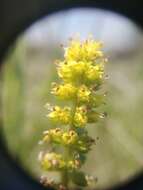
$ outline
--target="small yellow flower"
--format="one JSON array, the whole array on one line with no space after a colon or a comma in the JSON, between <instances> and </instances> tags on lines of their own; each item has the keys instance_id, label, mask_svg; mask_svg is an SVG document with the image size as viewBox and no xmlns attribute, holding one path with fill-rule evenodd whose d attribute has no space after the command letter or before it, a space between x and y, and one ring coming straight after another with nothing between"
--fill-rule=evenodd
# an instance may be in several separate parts
<instances>
[{"instance_id":1,"label":"small yellow flower","mask_svg":"<svg viewBox=\"0 0 143 190\"><path fill-rule=\"evenodd\" d=\"M90 65L87 70L86 72L86 76L87 80L93 83L93 82L97 82L97 83L102 81L103 79L104 69L104 65L103 64L99 64L94 66L92 65Z\"/></svg>"},{"instance_id":2,"label":"small yellow flower","mask_svg":"<svg viewBox=\"0 0 143 190\"><path fill-rule=\"evenodd\" d=\"M79 102L89 102L91 91L88 89L89 88L84 85L81 86L81 88L80 86L77 94L77 97Z\"/></svg>"},{"instance_id":3,"label":"small yellow flower","mask_svg":"<svg viewBox=\"0 0 143 190\"><path fill-rule=\"evenodd\" d=\"M61 84L61 85L54 84L54 86L52 90L52 94L54 94L60 98L65 100L74 98L76 94L77 88L71 84L69 83L65 84Z\"/></svg>"},{"instance_id":4,"label":"small yellow flower","mask_svg":"<svg viewBox=\"0 0 143 190\"><path fill-rule=\"evenodd\" d=\"M103 56L103 54L101 50L100 50L102 46L102 43L98 42L95 42L92 38L88 38L88 40L81 42L81 41L77 39L78 40L72 40L70 43L69 47L65 48L65 59L68 61L81 61L79 60L86 61L93 61L97 58L99 58Z\"/></svg>"},{"instance_id":5,"label":"small yellow flower","mask_svg":"<svg viewBox=\"0 0 143 190\"><path fill-rule=\"evenodd\" d=\"M71 109L68 107L61 108L58 106L56 106L52 109L54 110L52 111L47 115L50 119L56 123L60 123L65 124L65 125L70 123L71 119Z\"/></svg>"},{"instance_id":6,"label":"small yellow flower","mask_svg":"<svg viewBox=\"0 0 143 190\"><path fill-rule=\"evenodd\" d=\"M101 52L100 49L102 47L102 43L88 40L85 45L85 52L88 52L86 53L88 54L85 53L85 59L90 60L92 60L90 61L97 59L95 58L99 58L103 56L102 50Z\"/></svg>"},{"instance_id":7,"label":"small yellow flower","mask_svg":"<svg viewBox=\"0 0 143 190\"><path fill-rule=\"evenodd\" d=\"M62 142L61 141L62 133L63 133L61 129L59 128L54 128L56 129L51 129L45 132L47 133L44 133L44 136L42 141L45 142L53 142L51 141L58 143Z\"/></svg>"},{"instance_id":8,"label":"small yellow flower","mask_svg":"<svg viewBox=\"0 0 143 190\"><path fill-rule=\"evenodd\" d=\"M69 61L69 60L73 60L78 61L81 57L81 53L80 48L81 50L81 44L79 40L72 40L70 43L69 47L65 48L65 56L64 54L65 59Z\"/></svg>"},{"instance_id":9,"label":"small yellow flower","mask_svg":"<svg viewBox=\"0 0 143 190\"><path fill-rule=\"evenodd\" d=\"M77 127L81 127L81 128L85 126L87 123L87 119L85 107L77 107L76 110L74 117L74 125Z\"/></svg>"},{"instance_id":10,"label":"small yellow flower","mask_svg":"<svg viewBox=\"0 0 143 190\"><path fill-rule=\"evenodd\" d=\"M72 74L71 65L72 64L68 64L65 62L60 62L59 65L58 69L58 73L59 77L63 79L63 80L67 82L71 82L73 78Z\"/></svg>"},{"instance_id":11,"label":"small yellow flower","mask_svg":"<svg viewBox=\"0 0 143 190\"><path fill-rule=\"evenodd\" d=\"M83 78L83 76L88 67L91 63L90 62L86 62L80 61L79 62L73 61L69 61L65 63L61 63L58 69L58 71L59 77L63 79L64 81L69 83L74 82L81 81Z\"/></svg>"},{"instance_id":12,"label":"small yellow flower","mask_svg":"<svg viewBox=\"0 0 143 190\"><path fill-rule=\"evenodd\" d=\"M62 137L63 143L67 145L76 143L76 142L78 138L78 136L76 132L72 130L71 131L63 133Z\"/></svg>"},{"instance_id":13,"label":"small yellow flower","mask_svg":"<svg viewBox=\"0 0 143 190\"><path fill-rule=\"evenodd\" d=\"M60 143L61 141L62 134L62 130L59 128L55 128L57 129L52 129L51 132L51 134L53 141Z\"/></svg>"}]
</instances>

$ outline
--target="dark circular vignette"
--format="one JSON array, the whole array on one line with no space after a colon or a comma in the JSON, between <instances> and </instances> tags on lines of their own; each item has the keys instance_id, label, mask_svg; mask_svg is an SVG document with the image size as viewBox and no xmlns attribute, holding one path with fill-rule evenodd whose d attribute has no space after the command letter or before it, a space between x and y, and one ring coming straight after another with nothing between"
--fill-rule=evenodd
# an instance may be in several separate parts
<instances>
[{"instance_id":1,"label":"dark circular vignette","mask_svg":"<svg viewBox=\"0 0 143 190\"><path fill-rule=\"evenodd\" d=\"M127 0L123 2L119 0L75 0L77 1L71 0L60 0L60 4L55 0L12 0L14 1L9 0L0 1L0 25L1 23L0 32L0 65L2 65L2 61L7 51L9 46L13 43L20 33L33 23L33 22L42 17L55 12L67 9L81 7L98 8L110 10L124 15L132 20L142 28L143 26L143 21L142 4L141 0ZM7 151L4 139L2 135L2 115L0 118L0 171L1 169L0 176L0 189L3 190L9 190L9 189L13 190L17 189L22 190L40 190L44 189L38 182L34 181L31 177L27 176L25 172L23 172L22 168L12 159ZM139 190L143 190L143 174L141 175L137 176L132 180L112 189L119 190L135 190L135 189ZM0 105L2 105L2 102L0 102Z\"/></svg>"}]
</instances>

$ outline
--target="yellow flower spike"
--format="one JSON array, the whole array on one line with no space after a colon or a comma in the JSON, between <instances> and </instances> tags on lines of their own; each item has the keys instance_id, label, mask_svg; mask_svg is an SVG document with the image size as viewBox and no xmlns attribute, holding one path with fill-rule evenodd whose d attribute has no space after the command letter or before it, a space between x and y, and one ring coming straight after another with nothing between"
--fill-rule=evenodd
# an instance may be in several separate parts
<instances>
[{"instance_id":1,"label":"yellow flower spike","mask_svg":"<svg viewBox=\"0 0 143 190\"><path fill-rule=\"evenodd\" d=\"M65 189L69 189L69 182L71 182L75 185L81 186L85 186L86 190L88 188L88 184L85 180L85 174L79 170L86 160L87 153L91 150L92 145L95 144L95 140L88 136L88 131L86 125L89 124L98 122L98 120L104 118L107 114L98 113L96 108L100 106L104 103L104 95L99 90L101 89L103 82L105 82L106 77L104 74L104 67L107 60L104 56L101 50L102 46L102 43L94 41L92 37L89 37L86 41L81 41L78 39L72 39L69 44L69 47L65 48L64 61L56 61L57 71L59 77L62 82L58 84L54 83L52 87L51 93L61 100L69 100L69 107L65 107L55 106L53 107L49 104L45 105L49 112L48 116L58 128L50 129L47 131L45 131L43 139L41 142L48 142L52 147L55 152L47 153L42 152L39 157L39 160L44 171L59 171L61 174L61 183ZM57 185L55 187L57 190L59 186L55 183ZM76 176L76 180L71 176ZM56 151L63 153L56 153ZM65 126L62 125L69 125Z\"/></svg>"},{"instance_id":2,"label":"yellow flower spike","mask_svg":"<svg viewBox=\"0 0 143 190\"><path fill-rule=\"evenodd\" d=\"M54 86L51 92L53 93L51 94L53 94L64 100L66 100L74 98L76 94L77 88L71 84L69 83L60 85L54 84Z\"/></svg>"},{"instance_id":3,"label":"yellow flower spike","mask_svg":"<svg viewBox=\"0 0 143 190\"><path fill-rule=\"evenodd\" d=\"M71 111L69 107L60 108L59 106L55 106L53 109L53 111L52 111L47 115L50 119L56 123L61 123L66 125L70 123L71 121L71 113L70 113Z\"/></svg>"},{"instance_id":4,"label":"yellow flower spike","mask_svg":"<svg viewBox=\"0 0 143 190\"><path fill-rule=\"evenodd\" d=\"M87 119L85 107L77 107L76 110L74 117L74 125L77 127L81 127L81 128L85 126L87 123Z\"/></svg>"},{"instance_id":5,"label":"yellow flower spike","mask_svg":"<svg viewBox=\"0 0 143 190\"><path fill-rule=\"evenodd\" d=\"M77 97L79 102L89 102L90 98L91 91L88 89L89 88L84 85L82 85L79 89L77 93Z\"/></svg>"}]
</instances>

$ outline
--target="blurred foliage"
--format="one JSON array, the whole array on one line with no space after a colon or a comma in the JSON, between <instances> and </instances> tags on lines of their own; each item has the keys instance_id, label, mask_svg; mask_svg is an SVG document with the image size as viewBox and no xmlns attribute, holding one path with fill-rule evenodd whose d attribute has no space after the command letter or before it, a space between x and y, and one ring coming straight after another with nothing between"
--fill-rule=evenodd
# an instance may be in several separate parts
<instances>
[{"instance_id":1,"label":"blurred foliage","mask_svg":"<svg viewBox=\"0 0 143 190\"><path fill-rule=\"evenodd\" d=\"M143 130L142 126L143 120L143 111L142 107L143 103L143 90L142 86L143 78L143 64L142 66L143 55L137 54L133 56L128 54L127 58L122 59L119 57L110 60L107 68L110 78L106 87L108 94L106 109L107 109L108 116L104 123L99 123L98 125L89 127L89 134L95 138L99 136L99 140L95 148L90 153L87 163L84 168L88 174L95 175L98 179L97 188L101 188L124 182L130 177L142 170L143 156ZM50 126L50 124L45 116L46 112L44 106L46 102L51 102L56 103L50 93L50 83L57 80L56 75L55 66L53 62L56 58L61 59L61 49L57 44L49 45L50 48L44 49L34 49L30 47L25 39L20 39L11 49L6 59L3 69L2 89L4 133L9 151L16 160L21 163L23 168L36 178L40 176L41 172L38 164L37 157L40 147L37 143L42 136L42 132Z\"/></svg>"}]
</instances>

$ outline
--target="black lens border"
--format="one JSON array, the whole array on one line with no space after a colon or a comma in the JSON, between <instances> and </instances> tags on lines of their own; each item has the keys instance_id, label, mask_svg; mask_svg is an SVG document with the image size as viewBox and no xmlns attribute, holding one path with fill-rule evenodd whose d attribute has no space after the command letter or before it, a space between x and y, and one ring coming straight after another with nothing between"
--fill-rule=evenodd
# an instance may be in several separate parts
<instances>
[{"instance_id":1,"label":"black lens border","mask_svg":"<svg viewBox=\"0 0 143 190\"><path fill-rule=\"evenodd\" d=\"M43 17L55 13L59 11L75 8L87 7L90 8L99 8L112 11L118 13L127 17L135 23L142 29L143 27L143 21L142 0L128 0L124 1L120 0L0 0L0 65L2 65L6 54L9 48L15 41L18 36L27 28L34 22ZM2 134L3 133L2 128L2 116L0 119L0 181L0 189L3 190L40 190L45 189L41 185L29 176L23 170L18 163L13 160L9 154L7 149L5 140ZM120 190L143 190L143 173L138 174L135 178L125 183L111 189ZM2 105L1 99L0 101L0 105Z\"/></svg>"}]
</instances>

